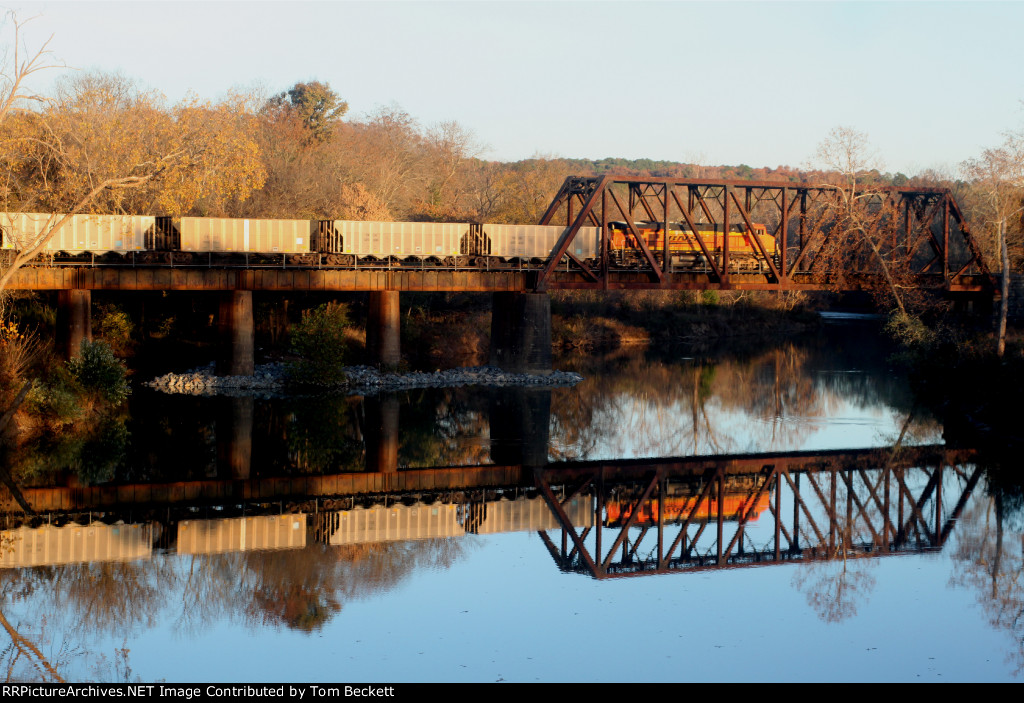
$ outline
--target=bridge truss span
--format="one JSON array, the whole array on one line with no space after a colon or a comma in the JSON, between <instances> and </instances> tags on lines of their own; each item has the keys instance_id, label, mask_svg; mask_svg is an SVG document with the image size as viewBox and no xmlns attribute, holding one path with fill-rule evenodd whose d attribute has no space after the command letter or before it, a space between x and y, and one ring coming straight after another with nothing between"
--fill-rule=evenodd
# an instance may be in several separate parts
<instances>
[{"instance_id":1,"label":"bridge truss span","mask_svg":"<svg viewBox=\"0 0 1024 703\"><path fill-rule=\"evenodd\" d=\"M567 178L540 221L542 225L564 222L565 229L536 280L538 290L565 288L687 288L789 290L812 289L868 289L886 286L929 288L952 292L992 292L993 279L955 198L948 189L815 185L796 183L603 176ZM581 229L599 228L598 257L583 261L573 254L573 244Z\"/></svg>"}]
</instances>

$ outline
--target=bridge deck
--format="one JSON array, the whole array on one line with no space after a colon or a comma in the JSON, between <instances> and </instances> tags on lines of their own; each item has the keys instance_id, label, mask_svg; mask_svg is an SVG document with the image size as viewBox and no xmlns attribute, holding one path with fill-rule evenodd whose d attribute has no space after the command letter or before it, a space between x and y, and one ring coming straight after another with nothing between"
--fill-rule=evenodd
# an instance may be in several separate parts
<instances>
[{"instance_id":1,"label":"bridge deck","mask_svg":"<svg viewBox=\"0 0 1024 703\"><path fill-rule=\"evenodd\" d=\"M218 291L241 290L284 292L293 291L353 292L362 291L476 292L529 291L537 289L539 270L418 269L397 267L389 269L323 269L296 267L266 268L219 268L154 266L142 267L97 265L91 266L27 266L17 271L8 288L12 290L39 291L58 290L143 291ZM727 281L719 281L703 272L675 272L664 274L660 282L644 271L612 271L603 281L592 281L576 271L555 271L549 277L545 288L557 290L588 289L745 290L822 290L830 288L829 281L798 274L781 284L760 273L732 273ZM987 276L964 277L948 285L941 275L922 277L921 285L955 293L970 293L991 290ZM866 278L858 284L846 280L845 288L875 288L879 282Z\"/></svg>"}]
</instances>

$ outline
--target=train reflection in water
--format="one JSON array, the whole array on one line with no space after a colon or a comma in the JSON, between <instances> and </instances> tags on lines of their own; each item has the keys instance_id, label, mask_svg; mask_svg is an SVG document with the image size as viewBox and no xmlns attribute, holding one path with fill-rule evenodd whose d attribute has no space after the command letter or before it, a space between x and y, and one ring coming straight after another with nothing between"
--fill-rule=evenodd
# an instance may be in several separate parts
<instances>
[{"instance_id":1,"label":"train reflection in water","mask_svg":"<svg viewBox=\"0 0 1024 703\"><path fill-rule=\"evenodd\" d=\"M25 488L23 499L42 503L75 499L81 503L121 495L100 512L65 511L46 518L62 525L16 526L23 518L7 513L8 528L0 534L4 546L0 567L24 567L151 558L155 550L197 555L270 550L298 550L316 544L338 546L530 531L538 534L559 569L602 578L761 565L791 561L826 561L934 551L943 546L983 472L972 464L974 451L925 446L814 453L791 452L553 465L543 468L507 467L451 468L284 479L259 479L104 487L94 495L82 488ZM274 498L223 502L227 487ZM156 494L194 495L192 504L153 503ZM197 505L205 490L220 499Z\"/></svg>"},{"instance_id":2,"label":"train reflection in water","mask_svg":"<svg viewBox=\"0 0 1024 703\"><path fill-rule=\"evenodd\" d=\"M151 558L154 542L160 531L160 526L153 523L108 525L100 522L83 525L74 523L61 526L47 524L37 527L24 526L17 529L0 531L0 568L50 566L79 563L118 561L129 561Z\"/></svg>"},{"instance_id":3,"label":"train reflection in water","mask_svg":"<svg viewBox=\"0 0 1024 703\"><path fill-rule=\"evenodd\" d=\"M303 548L315 542L340 545L417 540L558 529L562 523L543 498L523 496L459 503L425 503L355 506L347 510L234 517L180 520L172 527L174 552L191 555ZM9 547L0 554L0 568L27 567L91 562L122 561L150 558L166 527L160 523L108 524L98 521L87 524L25 526L0 532L0 542ZM592 496L573 498L561 506L575 527L593 527L595 514ZM632 509L626 502L612 501L607 504L606 526L613 526ZM727 496L724 503L738 516L746 502L743 496ZM681 497L667 504L667 509L678 511L690 498ZM645 505L641 513L646 517L657 511L657 502ZM704 506L704 517L711 515Z\"/></svg>"},{"instance_id":4,"label":"train reflection in water","mask_svg":"<svg viewBox=\"0 0 1024 703\"><path fill-rule=\"evenodd\" d=\"M247 517L194 520L183 520L177 524L177 552L185 554L206 554L271 549L286 549L306 547L306 514L286 514Z\"/></svg>"},{"instance_id":5,"label":"train reflection in water","mask_svg":"<svg viewBox=\"0 0 1024 703\"><path fill-rule=\"evenodd\" d=\"M545 467L464 467L312 477L300 480L254 479L229 484L251 494L273 495L274 499L153 506L153 494L193 495L197 502L205 490L223 500L228 483L218 481L112 487L122 499L99 512L65 511L47 517L64 525L20 526L0 533L4 546L0 567L27 567L95 561L123 561L151 558L154 548L186 554L209 554L426 540L529 531L537 533L559 569L601 578L799 561L859 558L941 549L983 472L971 463L973 452L928 446L902 449L898 456L886 448L814 454L788 453L565 464ZM31 488L21 498L42 503L71 500L68 488ZM70 489L79 503L112 496L105 488L93 497L81 489ZM7 513L8 524L25 518ZM339 492L343 477L351 493Z\"/></svg>"}]
</instances>

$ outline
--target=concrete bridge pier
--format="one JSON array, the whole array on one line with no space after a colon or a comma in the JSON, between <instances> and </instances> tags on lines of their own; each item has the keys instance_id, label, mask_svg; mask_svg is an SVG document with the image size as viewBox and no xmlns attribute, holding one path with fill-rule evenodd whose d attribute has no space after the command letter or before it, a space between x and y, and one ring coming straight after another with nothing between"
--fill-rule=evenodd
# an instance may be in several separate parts
<instances>
[{"instance_id":1,"label":"concrete bridge pier","mask_svg":"<svg viewBox=\"0 0 1024 703\"><path fill-rule=\"evenodd\" d=\"M254 325L252 291L244 290L225 291L221 295L218 316L219 347L215 373L220 376L249 375L254 374Z\"/></svg>"},{"instance_id":2,"label":"concrete bridge pier","mask_svg":"<svg viewBox=\"0 0 1024 703\"><path fill-rule=\"evenodd\" d=\"M57 325L58 337L58 348L66 360L80 355L82 340L92 341L91 318L91 290L72 289L58 291Z\"/></svg>"},{"instance_id":3,"label":"concrete bridge pier","mask_svg":"<svg viewBox=\"0 0 1024 703\"><path fill-rule=\"evenodd\" d=\"M383 394L375 397L367 395L364 399L364 433L366 471L371 472L385 473L397 471L398 466L399 411L400 407L398 399L394 394Z\"/></svg>"},{"instance_id":4,"label":"concrete bridge pier","mask_svg":"<svg viewBox=\"0 0 1024 703\"><path fill-rule=\"evenodd\" d=\"M490 364L510 372L547 374L552 371L551 334L551 316L550 297L545 293L494 292L492 304L490 353Z\"/></svg>"},{"instance_id":5,"label":"concrete bridge pier","mask_svg":"<svg viewBox=\"0 0 1024 703\"><path fill-rule=\"evenodd\" d=\"M396 368L401 361L400 348L400 319L399 292L391 290L384 291L370 291L369 296L369 306L366 337L367 350L371 364L384 368Z\"/></svg>"}]
</instances>

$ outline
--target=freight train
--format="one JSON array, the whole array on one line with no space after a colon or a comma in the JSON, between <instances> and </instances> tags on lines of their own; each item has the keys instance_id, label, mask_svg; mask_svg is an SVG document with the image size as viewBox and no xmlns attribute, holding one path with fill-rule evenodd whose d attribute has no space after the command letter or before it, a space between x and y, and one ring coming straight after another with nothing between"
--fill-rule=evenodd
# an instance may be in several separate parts
<instances>
[{"instance_id":1,"label":"freight train","mask_svg":"<svg viewBox=\"0 0 1024 703\"><path fill-rule=\"evenodd\" d=\"M278 219L245 219L117 215L73 215L63 220L47 243L40 260L51 263L141 264L353 267L368 268L396 266L478 268L536 267L544 264L565 228L558 226L494 224ZM688 269L706 267L705 250L718 260L724 241L720 225L698 224L696 234L685 225L673 224L669 230L669 250L673 267ZM765 253L776 256L775 240L757 223L750 233L743 224L729 227L730 269L762 269ZM1 213L0 218L0 249L20 251L65 216L36 213ZM609 223L609 253L612 266L634 268L644 265L633 234L625 223ZM581 227L567 251L579 260L594 266L601 255L601 235L599 227ZM661 224L640 222L633 226L660 262L664 252L664 236Z\"/></svg>"}]
</instances>

